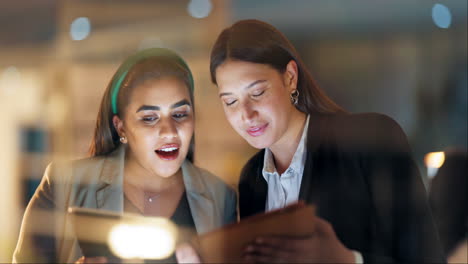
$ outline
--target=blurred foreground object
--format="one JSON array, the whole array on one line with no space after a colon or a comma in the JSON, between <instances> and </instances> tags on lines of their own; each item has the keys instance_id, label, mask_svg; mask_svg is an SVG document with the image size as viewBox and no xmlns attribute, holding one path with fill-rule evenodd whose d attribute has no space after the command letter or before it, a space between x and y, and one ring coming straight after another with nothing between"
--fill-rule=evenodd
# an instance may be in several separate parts
<instances>
[{"instance_id":1,"label":"blurred foreground object","mask_svg":"<svg viewBox=\"0 0 468 264\"><path fill-rule=\"evenodd\" d=\"M432 178L433 177L434 177L440 167L444 164L445 158L445 153L443 152L431 152L427 154L426 154L424 158L424 161L427 168L428 177Z\"/></svg>"},{"instance_id":2,"label":"blurred foreground object","mask_svg":"<svg viewBox=\"0 0 468 264\"><path fill-rule=\"evenodd\" d=\"M112 257L116 256L122 259L163 259L169 257L174 251L178 234L177 228L170 220L160 217L144 217L132 214L120 214L109 211L84 208L70 208L69 212L72 216L75 232L79 242L81 250L86 257L94 257L101 256Z\"/></svg>"},{"instance_id":3,"label":"blurred foreground object","mask_svg":"<svg viewBox=\"0 0 468 264\"><path fill-rule=\"evenodd\" d=\"M315 228L315 222L310 220L315 218L315 207L301 202L279 209L262 214L258 214L244 219L241 222L228 225L227 226L200 236L194 239L194 243L197 250L200 254L201 260L206 263L237 263L244 262L244 250L246 245L261 236L277 235L281 236L300 237L314 234Z\"/></svg>"}]
</instances>

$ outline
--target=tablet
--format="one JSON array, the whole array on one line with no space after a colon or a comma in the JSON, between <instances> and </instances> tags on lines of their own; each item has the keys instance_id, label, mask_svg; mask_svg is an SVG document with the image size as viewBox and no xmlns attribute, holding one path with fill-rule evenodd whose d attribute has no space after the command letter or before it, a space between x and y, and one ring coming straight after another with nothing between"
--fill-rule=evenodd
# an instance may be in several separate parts
<instances>
[{"instance_id":1,"label":"tablet","mask_svg":"<svg viewBox=\"0 0 468 264\"><path fill-rule=\"evenodd\" d=\"M115 212L93 209L88 208L71 207L68 210L73 226L73 228L83 255L86 257L92 257L103 256L114 259L119 259L111 250L108 244L108 237L110 232L113 227L121 222L123 216Z\"/></svg>"},{"instance_id":2,"label":"tablet","mask_svg":"<svg viewBox=\"0 0 468 264\"><path fill-rule=\"evenodd\" d=\"M130 213L120 213L96 209L72 207L68 210L78 242L84 256L88 257L105 256L112 260L112 262L119 262L119 259L164 259L170 256L174 251L177 241L179 232L176 226L168 219L160 217L147 217Z\"/></svg>"},{"instance_id":3,"label":"tablet","mask_svg":"<svg viewBox=\"0 0 468 264\"><path fill-rule=\"evenodd\" d=\"M272 235L280 235L301 237L314 234L315 229L314 219L315 217L315 207L311 205L305 205L302 201L296 204L290 205L284 208L252 216L244 219L237 223L231 224L214 231L199 236L192 241L203 262L210 263L240 263L244 262L242 258L246 246L259 236Z\"/></svg>"}]
</instances>

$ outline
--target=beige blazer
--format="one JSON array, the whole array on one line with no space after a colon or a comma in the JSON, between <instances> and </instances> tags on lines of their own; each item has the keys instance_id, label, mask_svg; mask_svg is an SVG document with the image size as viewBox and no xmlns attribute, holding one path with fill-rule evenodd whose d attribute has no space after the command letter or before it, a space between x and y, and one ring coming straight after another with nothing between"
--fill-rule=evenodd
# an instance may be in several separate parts
<instances>
[{"instance_id":1,"label":"beige blazer","mask_svg":"<svg viewBox=\"0 0 468 264\"><path fill-rule=\"evenodd\" d=\"M13 257L13 263L63 262L73 263L82 255L71 226L69 217L66 213L68 207L74 206L123 212L124 197L123 192L123 171L125 152L125 147L121 147L108 155L77 160L67 164L52 163L48 166L40 184L26 209L22 223L19 239ZM195 166L187 160L182 165L183 178L188 201L195 225L197 233L201 234L237 220L237 201L235 191L217 177L207 171Z\"/></svg>"}]
</instances>

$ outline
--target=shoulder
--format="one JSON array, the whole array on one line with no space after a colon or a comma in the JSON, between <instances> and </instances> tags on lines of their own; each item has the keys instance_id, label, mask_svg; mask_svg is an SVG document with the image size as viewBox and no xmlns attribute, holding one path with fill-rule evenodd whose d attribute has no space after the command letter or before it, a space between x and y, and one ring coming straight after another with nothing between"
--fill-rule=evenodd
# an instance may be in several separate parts
<instances>
[{"instance_id":1,"label":"shoulder","mask_svg":"<svg viewBox=\"0 0 468 264\"><path fill-rule=\"evenodd\" d=\"M49 164L45 170L44 174L40 183L35 192L34 199L38 201L39 204L43 204L48 201L52 203L58 203L64 201L57 200L53 197L68 197L71 190L75 190L84 186L88 186L87 183L94 182L88 178L89 173L85 173L85 171L91 171L96 168L95 164L100 162L96 160L103 159L87 158L86 159L62 161L55 161ZM95 179L96 177L91 178Z\"/></svg>"},{"instance_id":2,"label":"shoulder","mask_svg":"<svg viewBox=\"0 0 468 264\"><path fill-rule=\"evenodd\" d=\"M94 157L89 157L78 159L67 161L60 160L58 161L53 162L49 164L49 169L55 171L53 170L62 169L66 169L70 170L74 173L82 171L84 172L87 171L94 171L99 167L101 167L108 158L108 156L96 156Z\"/></svg>"},{"instance_id":3,"label":"shoulder","mask_svg":"<svg viewBox=\"0 0 468 264\"><path fill-rule=\"evenodd\" d=\"M340 145L352 148L366 148L370 150L378 150L382 149L391 150L401 150L402 148L406 149L408 146L406 135L398 123L393 119L387 115L376 113L360 113L358 114L339 114L331 115L328 122L329 131L326 132L330 135L328 137L333 136L333 140L337 142Z\"/></svg>"},{"instance_id":4,"label":"shoulder","mask_svg":"<svg viewBox=\"0 0 468 264\"><path fill-rule=\"evenodd\" d=\"M48 165L44 174L44 180L52 182L69 183L75 183L83 181L89 181L89 178L93 178L99 176L102 170L104 164L108 156L98 156L96 157L91 157L73 160L63 161L65 160L60 160L52 162Z\"/></svg>"},{"instance_id":5,"label":"shoulder","mask_svg":"<svg viewBox=\"0 0 468 264\"><path fill-rule=\"evenodd\" d=\"M233 188L226 183L219 177L215 175L209 171L203 168L198 167L189 161L185 161L182 167L184 173L188 173L187 177L184 177L184 181L188 188L205 189L220 195L225 195L226 192L235 194L234 188Z\"/></svg>"},{"instance_id":6,"label":"shoulder","mask_svg":"<svg viewBox=\"0 0 468 264\"><path fill-rule=\"evenodd\" d=\"M222 186L229 187L220 177L205 169L194 165L194 166L199 172L201 174L203 178L208 184L218 186Z\"/></svg>"},{"instance_id":7,"label":"shoulder","mask_svg":"<svg viewBox=\"0 0 468 264\"><path fill-rule=\"evenodd\" d=\"M355 114L336 114L330 115L330 120L332 124L338 128L346 128L347 130L351 129L353 131L372 131L386 129L400 129L399 124L395 120L388 116L383 114L377 113L359 113Z\"/></svg>"}]
</instances>

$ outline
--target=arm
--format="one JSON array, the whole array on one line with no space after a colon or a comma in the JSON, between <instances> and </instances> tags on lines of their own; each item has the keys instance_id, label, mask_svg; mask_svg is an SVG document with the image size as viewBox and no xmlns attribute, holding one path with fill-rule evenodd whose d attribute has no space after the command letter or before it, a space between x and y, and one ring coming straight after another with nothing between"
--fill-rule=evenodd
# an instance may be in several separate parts
<instances>
[{"instance_id":1,"label":"arm","mask_svg":"<svg viewBox=\"0 0 468 264\"><path fill-rule=\"evenodd\" d=\"M439 169L436 176L432 179L430 192L429 201L440 236L443 251L446 256L455 248L460 241L466 240L467 235L468 217L468 199L466 187L468 183L468 156L466 152L460 151L446 151L444 164Z\"/></svg>"},{"instance_id":2,"label":"arm","mask_svg":"<svg viewBox=\"0 0 468 264\"><path fill-rule=\"evenodd\" d=\"M370 116L372 126L368 136L371 142L364 153L363 165L365 169L375 210L375 218L377 237L371 252L361 252L365 263L394 262L401 263L405 262L434 263L444 262L438 237L427 200L426 191L416 165L411 156L411 151L405 135L399 125L390 118L379 115Z\"/></svg>"},{"instance_id":3,"label":"arm","mask_svg":"<svg viewBox=\"0 0 468 264\"><path fill-rule=\"evenodd\" d=\"M54 218L53 213L56 206L55 199L55 193L51 179L52 165L48 165L40 184L31 200L26 208L17 245L13 257L13 262L16 263L26 262L31 263L49 263L56 262L57 256L55 249L54 224Z\"/></svg>"}]
</instances>

